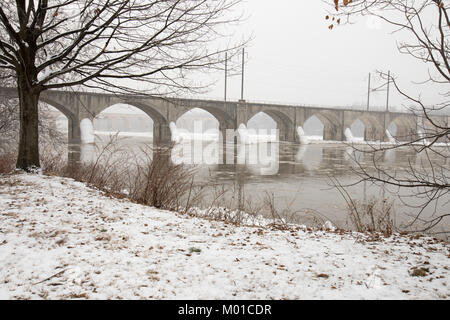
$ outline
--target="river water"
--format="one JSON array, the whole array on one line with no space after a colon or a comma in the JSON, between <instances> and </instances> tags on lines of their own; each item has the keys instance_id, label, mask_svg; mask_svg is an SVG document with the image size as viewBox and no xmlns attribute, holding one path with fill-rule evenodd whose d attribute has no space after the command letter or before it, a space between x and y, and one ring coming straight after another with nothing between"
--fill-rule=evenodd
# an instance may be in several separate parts
<instances>
[{"instance_id":1,"label":"river water","mask_svg":"<svg viewBox=\"0 0 450 320\"><path fill-rule=\"evenodd\" d=\"M196 175L197 181L208 181L216 185L235 185L238 181L245 198L251 199L254 204L261 203L268 194L273 194L276 206L281 210L288 208L290 213L295 212L295 222L311 225L323 223L327 219L338 227L350 228L346 201L331 182L330 177L336 178L343 184L350 184L359 180L353 169L358 166L354 161L356 156L365 168L373 168L371 157L354 151L349 145L330 143L316 143L305 145L286 143L278 143L235 145L231 143L225 146L218 142L189 140L177 145L172 152L172 161L193 163L198 171ZM397 198L398 192L395 188L378 186L367 182L346 188L353 199L361 201L373 199L394 201L394 219L397 226L405 225L418 210L405 205ZM393 171L401 171L410 165L422 163L424 156L406 148L399 148L385 152L379 163ZM81 160L88 162L94 159L107 139L103 136L96 136L95 145L81 145ZM121 137L117 143L137 154L143 145L151 143L151 137ZM450 197L446 196L434 208L429 207L421 214L423 218L450 212ZM450 230L450 219L445 219L432 231L439 232ZM421 199L407 198L408 204L419 205ZM450 166L450 160L443 158L441 165L448 170ZM418 223L417 228L422 228ZM448 153L448 147L444 150Z\"/></svg>"}]
</instances>

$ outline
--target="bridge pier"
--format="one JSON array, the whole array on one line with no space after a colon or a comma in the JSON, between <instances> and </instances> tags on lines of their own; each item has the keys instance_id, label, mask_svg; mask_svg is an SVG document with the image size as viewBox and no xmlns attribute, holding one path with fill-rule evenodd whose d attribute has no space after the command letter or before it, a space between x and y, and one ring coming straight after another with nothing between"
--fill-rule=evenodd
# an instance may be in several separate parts
<instances>
[{"instance_id":1,"label":"bridge pier","mask_svg":"<svg viewBox=\"0 0 450 320\"><path fill-rule=\"evenodd\" d=\"M364 133L364 140L367 141L378 141L382 142L386 141L387 137L385 133L385 132L384 128L380 128L372 126L373 127L366 127Z\"/></svg>"},{"instance_id":2,"label":"bridge pier","mask_svg":"<svg viewBox=\"0 0 450 320\"><path fill-rule=\"evenodd\" d=\"M442 121L439 122L443 127L448 128L449 126L449 121L450 117L446 117L440 120ZM447 134L447 136L443 136L438 139L438 142L443 143L449 142L448 141L449 138Z\"/></svg>"},{"instance_id":3,"label":"bridge pier","mask_svg":"<svg viewBox=\"0 0 450 320\"><path fill-rule=\"evenodd\" d=\"M327 125L325 125L323 131L323 140L330 141L343 141L343 135L344 137L343 131L346 129L337 126Z\"/></svg>"},{"instance_id":4,"label":"bridge pier","mask_svg":"<svg viewBox=\"0 0 450 320\"><path fill-rule=\"evenodd\" d=\"M68 151L68 165L71 166L75 166L75 167L81 163L81 144L70 144L69 143L67 153Z\"/></svg>"},{"instance_id":5,"label":"bridge pier","mask_svg":"<svg viewBox=\"0 0 450 320\"><path fill-rule=\"evenodd\" d=\"M154 120L153 129L153 142L154 146L158 145L169 144L171 143L171 132L170 128L168 124L164 124L158 123Z\"/></svg>"},{"instance_id":6,"label":"bridge pier","mask_svg":"<svg viewBox=\"0 0 450 320\"><path fill-rule=\"evenodd\" d=\"M81 144L81 137L80 120L77 118L73 118L69 117L68 120L68 144L78 145Z\"/></svg>"},{"instance_id":7,"label":"bridge pier","mask_svg":"<svg viewBox=\"0 0 450 320\"><path fill-rule=\"evenodd\" d=\"M278 128L279 132L279 140L284 142L288 142L295 143L297 139L296 138L297 134L295 128L291 128L284 125L280 125Z\"/></svg>"},{"instance_id":8,"label":"bridge pier","mask_svg":"<svg viewBox=\"0 0 450 320\"><path fill-rule=\"evenodd\" d=\"M222 143L222 150L220 162L218 163L233 164L235 163L234 155L237 154L237 148L238 136L237 129L229 125L221 123L219 127L220 137L219 141L223 142ZM230 149L233 150L234 151L230 151Z\"/></svg>"},{"instance_id":9,"label":"bridge pier","mask_svg":"<svg viewBox=\"0 0 450 320\"><path fill-rule=\"evenodd\" d=\"M419 125L417 123L413 125L412 123L402 122L398 122L400 123L396 123L397 127L397 131L395 135L394 136L397 140L402 142L411 141L419 138L419 132L421 129Z\"/></svg>"}]
</instances>

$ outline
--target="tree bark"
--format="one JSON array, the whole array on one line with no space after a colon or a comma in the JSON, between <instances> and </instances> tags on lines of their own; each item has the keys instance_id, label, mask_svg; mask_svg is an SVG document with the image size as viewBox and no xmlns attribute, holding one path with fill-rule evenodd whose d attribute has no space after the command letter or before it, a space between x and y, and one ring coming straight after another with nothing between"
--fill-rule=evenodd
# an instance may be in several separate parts
<instances>
[{"instance_id":1,"label":"tree bark","mask_svg":"<svg viewBox=\"0 0 450 320\"><path fill-rule=\"evenodd\" d=\"M29 89L25 81L18 80L18 85L20 108L20 126L19 149L16 168L24 170L28 172L36 168L40 168L39 153L39 146L38 129L39 125L38 116L38 109L39 93Z\"/></svg>"}]
</instances>

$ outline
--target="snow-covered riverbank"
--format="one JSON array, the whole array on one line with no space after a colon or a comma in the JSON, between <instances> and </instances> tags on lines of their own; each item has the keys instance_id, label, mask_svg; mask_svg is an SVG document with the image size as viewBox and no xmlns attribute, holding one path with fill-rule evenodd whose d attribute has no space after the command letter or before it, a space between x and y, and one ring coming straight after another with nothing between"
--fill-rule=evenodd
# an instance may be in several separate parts
<instances>
[{"instance_id":1,"label":"snow-covered riverbank","mask_svg":"<svg viewBox=\"0 0 450 320\"><path fill-rule=\"evenodd\" d=\"M450 263L449 248L444 244L425 237L414 239L409 236L399 236L371 241L363 234L312 230L302 227L293 227L287 231L258 227L240 227L159 210L108 197L73 180L35 175L18 174L0 177L0 299L68 299L77 298L100 299L219 299L325 299L450 299L449 283Z\"/></svg>"}]
</instances>

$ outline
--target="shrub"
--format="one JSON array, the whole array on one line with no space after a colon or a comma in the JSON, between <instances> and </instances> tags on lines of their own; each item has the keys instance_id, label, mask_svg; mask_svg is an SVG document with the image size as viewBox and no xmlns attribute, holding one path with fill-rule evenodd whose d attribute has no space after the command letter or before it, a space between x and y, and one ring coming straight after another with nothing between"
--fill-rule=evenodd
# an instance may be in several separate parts
<instances>
[{"instance_id":1,"label":"shrub","mask_svg":"<svg viewBox=\"0 0 450 320\"><path fill-rule=\"evenodd\" d=\"M358 232L380 232L389 237L394 231L395 227L393 216L394 218L393 202L392 200L384 199L380 200L375 198L372 198L367 201L352 201L352 203L347 206L348 208L349 218L352 225Z\"/></svg>"},{"instance_id":2,"label":"shrub","mask_svg":"<svg viewBox=\"0 0 450 320\"><path fill-rule=\"evenodd\" d=\"M194 184L195 168L173 164L170 158L171 147L157 148L147 145L141 148L139 156L128 149L120 146L117 135L110 137L109 141L102 147L97 149L97 155L93 162L87 163L76 161L65 160L56 152L47 152L42 158L42 167L45 174L68 177L87 184L114 196L126 197L133 201L141 204L163 209L177 211L187 211L199 196L202 188Z\"/></svg>"},{"instance_id":3,"label":"shrub","mask_svg":"<svg viewBox=\"0 0 450 320\"><path fill-rule=\"evenodd\" d=\"M14 152L4 152L0 153L0 174L9 173L14 169L15 165L15 160L16 160Z\"/></svg>"},{"instance_id":4,"label":"shrub","mask_svg":"<svg viewBox=\"0 0 450 320\"><path fill-rule=\"evenodd\" d=\"M194 176L197 169L181 164L175 164L170 160L171 147L154 149L147 147L141 149L143 156L143 161L137 161L134 166L136 174L130 177L129 194L130 198L139 203L159 208L178 211L182 210L186 211L192 202L192 198L193 194L198 194L198 189L194 182Z\"/></svg>"}]
</instances>

